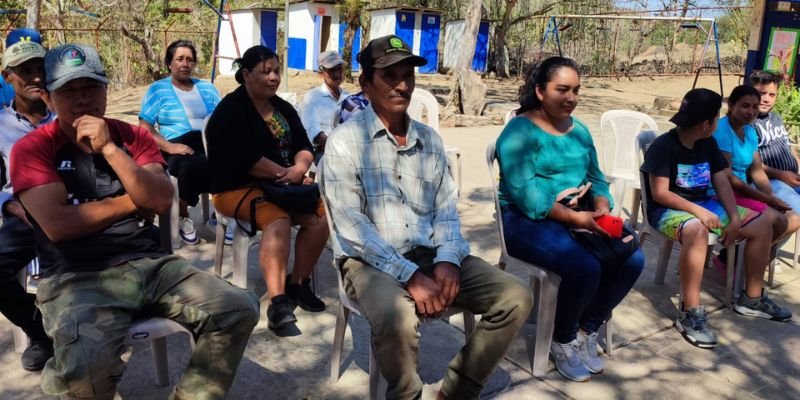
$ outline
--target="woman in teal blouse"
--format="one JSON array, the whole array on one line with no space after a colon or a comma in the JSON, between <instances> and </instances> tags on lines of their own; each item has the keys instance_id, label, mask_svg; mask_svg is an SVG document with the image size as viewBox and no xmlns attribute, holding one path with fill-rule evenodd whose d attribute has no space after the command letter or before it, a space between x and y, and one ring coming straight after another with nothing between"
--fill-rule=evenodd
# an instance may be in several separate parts
<instances>
[{"instance_id":1,"label":"woman in teal blouse","mask_svg":"<svg viewBox=\"0 0 800 400\"><path fill-rule=\"evenodd\" d=\"M611 314L612 309L624 298L639 276L644 265L644 256L639 249L621 265L605 265L572 238L570 228L582 228L606 235L594 219L610 212L613 203L606 180L598 165L597 156L588 127L570 115L578 104L580 83L576 64L568 58L551 57L528 73L524 84L520 89L520 108L516 117L509 122L497 140L496 148L500 171L500 195L507 250L510 255L552 271L561 277L551 353L561 374L571 380L584 381L603 370L603 360L597 356L597 331ZM587 187L595 211L577 211L556 200L565 189Z\"/></svg>"}]
</instances>

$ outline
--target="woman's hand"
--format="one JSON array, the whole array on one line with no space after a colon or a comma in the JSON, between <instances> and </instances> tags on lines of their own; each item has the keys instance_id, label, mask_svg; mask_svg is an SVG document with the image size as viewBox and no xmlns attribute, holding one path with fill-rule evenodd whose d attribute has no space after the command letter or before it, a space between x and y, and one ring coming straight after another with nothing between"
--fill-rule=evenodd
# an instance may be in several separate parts
<instances>
[{"instance_id":1,"label":"woman's hand","mask_svg":"<svg viewBox=\"0 0 800 400\"><path fill-rule=\"evenodd\" d=\"M588 230L605 237L610 237L610 235L596 223L595 219L598 215L596 211L576 211L573 220L573 224L575 227Z\"/></svg>"},{"instance_id":2,"label":"woman's hand","mask_svg":"<svg viewBox=\"0 0 800 400\"><path fill-rule=\"evenodd\" d=\"M303 168L297 165L295 165L286 169L283 175L278 177L274 182L281 184L301 184L306 171L303 170Z\"/></svg>"},{"instance_id":3,"label":"woman's hand","mask_svg":"<svg viewBox=\"0 0 800 400\"><path fill-rule=\"evenodd\" d=\"M605 215L610 214L610 202L606 197L602 196L598 196L594 198L595 217L599 217Z\"/></svg>"},{"instance_id":4,"label":"woman's hand","mask_svg":"<svg viewBox=\"0 0 800 400\"><path fill-rule=\"evenodd\" d=\"M170 143L164 146L163 151L169 154L174 155L190 155L194 154L194 150L190 147L184 144L176 143Z\"/></svg>"}]
</instances>

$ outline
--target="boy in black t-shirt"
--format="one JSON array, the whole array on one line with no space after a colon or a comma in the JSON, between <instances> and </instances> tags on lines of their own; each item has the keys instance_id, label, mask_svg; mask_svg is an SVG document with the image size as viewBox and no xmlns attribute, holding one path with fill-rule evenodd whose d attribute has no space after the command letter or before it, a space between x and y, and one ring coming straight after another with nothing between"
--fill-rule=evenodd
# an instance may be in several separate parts
<instances>
[{"instance_id":1,"label":"boy in black t-shirt","mask_svg":"<svg viewBox=\"0 0 800 400\"><path fill-rule=\"evenodd\" d=\"M686 94L678 112L670 120L678 127L656 139L648 150L641 170L646 176L648 211L648 218L655 228L682 244L679 265L683 302L675 326L688 342L702 348L713 348L716 344L716 337L706 324L706 313L700 302L700 288L706 256L709 232L720 236L722 245L726 247L738 239L747 239L744 256L746 288L737 301L735 310L742 314L782 321L791 320L791 312L771 301L762 290L763 273L769 261L770 248L774 241L770 221L754 211L736 206L732 190L725 171L727 164L712 136L717 124L722 97L707 89L694 89ZM713 185L717 198L709 197L708 192Z\"/></svg>"}]
</instances>

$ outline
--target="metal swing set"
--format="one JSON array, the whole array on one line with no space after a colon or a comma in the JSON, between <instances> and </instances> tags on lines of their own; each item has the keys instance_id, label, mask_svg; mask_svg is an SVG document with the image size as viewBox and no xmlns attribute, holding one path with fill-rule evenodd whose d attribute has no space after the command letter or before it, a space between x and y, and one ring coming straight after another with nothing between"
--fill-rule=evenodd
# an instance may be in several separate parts
<instances>
[{"instance_id":1,"label":"metal swing set","mask_svg":"<svg viewBox=\"0 0 800 400\"><path fill-rule=\"evenodd\" d=\"M606 15L580 15L567 14L550 16L548 20L540 47L540 54L543 54L548 39L555 41L557 51L559 56L563 56L559 32L568 29L573 25L569 22L561 24L568 19L588 19L613 20L654 21L665 21L680 22L680 29L695 29L704 34L706 38L698 67L695 72L695 76L692 89L696 87L700 74L704 70L716 70L719 80L720 94L724 95L717 21L713 18L689 17L655 16ZM706 59L709 47L713 42L715 53L715 57L710 64L706 64Z\"/></svg>"}]
</instances>

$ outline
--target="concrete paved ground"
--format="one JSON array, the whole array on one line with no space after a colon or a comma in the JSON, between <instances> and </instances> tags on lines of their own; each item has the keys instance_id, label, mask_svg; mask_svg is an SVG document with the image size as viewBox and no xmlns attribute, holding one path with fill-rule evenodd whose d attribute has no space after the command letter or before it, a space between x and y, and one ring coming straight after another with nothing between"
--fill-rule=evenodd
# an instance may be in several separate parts
<instances>
[{"instance_id":1,"label":"concrete paved ground","mask_svg":"<svg viewBox=\"0 0 800 400\"><path fill-rule=\"evenodd\" d=\"M553 370L543 379L534 378L528 373L525 339L534 332L534 325L526 325L486 386L483 397L501 399L640 399L645 398L690 399L754 398L777 399L800 398L800 327L797 322L783 323L749 319L720 308L724 281L716 270L707 270L703 290L703 300L711 310L710 323L719 336L720 344L714 351L701 350L687 344L671 326L677 311L678 280L675 271L678 249L674 249L665 285L653 285L657 247L648 241L643 247L648 259L645 271L633 290L614 313L614 343L617 348L607 362L606 372L585 383L568 382ZM341 378L335 384L329 381L330 359L335 318L338 302L330 252L326 250L317 265L322 297L328 305L326 312L311 315L299 309L297 329L280 338L267 328L264 316L252 335L229 399L365 399L368 394L368 326L362 318L352 317L346 337ZM500 127L442 129L446 144L458 146L462 154L464 174L464 193L459 207L463 222L463 232L470 243L474 254L496 263L499 255L499 242L494 223L494 211L484 159L485 145L500 133ZM459 317L454 317L451 325L437 321L423 325L420 364L420 373L426 385L423 399L433 398L449 361L464 341ZM39 374L26 372L19 366L19 355L13 352L10 323L0 317L0 399L45 399L38 387ZM119 387L120 397L126 399L161 399L168 395L170 388L159 388L153 384L150 350L147 346L136 346L131 353L127 371ZM782 252L781 267L769 295L800 315L800 271L790 268L790 244ZM189 346L185 337L175 336L168 339L171 383L175 384L188 360ZM177 252L210 272L213 261L213 230L206 229L201 233L208 242L194 247L184 247ZM257 245L251 242L248 286L262 296L265 288L256 260ZM583 116L594 133L599 133L599 116ZM527 282L526 270L509 271ZM230 257L227 253L225 273L229 273ZM665 119L658 121L666 129Z\"/></svg>"}]
</instances>

